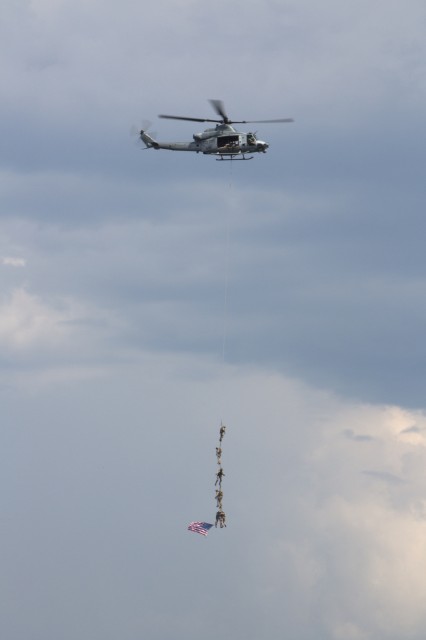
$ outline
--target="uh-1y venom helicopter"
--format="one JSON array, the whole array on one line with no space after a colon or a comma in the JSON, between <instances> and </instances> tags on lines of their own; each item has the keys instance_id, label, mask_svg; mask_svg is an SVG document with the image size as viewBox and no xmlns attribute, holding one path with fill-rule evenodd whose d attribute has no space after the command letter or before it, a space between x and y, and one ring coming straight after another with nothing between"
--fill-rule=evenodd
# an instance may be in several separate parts
<instances>
[{"instance_id":1,"label":"uh-1y venom helicopter","mask_svg":"<svg viewBox=\"0 0 426 640\"><path fill-rule=\"evenodd\" d=\"M173 150L178 151L189 151L217 156L216 160L228 160L237 159L244 160L253 158L253 156L246 157L246 154L265 152L269 146L266 142L257 139L256 134L251 132L245 133L237 131L231 124L264 123L284 123L293 122L292 118L286 118L267 120L245 121L233 121L228 118L222 100L209 100L212 106L221 119L207 119L167 115L159 115L160 118L201 122L213 122L217 123L215 127L193 135L193 141L187 142L159 142L155 140L144 130L140 130L140 138L148 148Z\"/></svg>"}]
</instances>

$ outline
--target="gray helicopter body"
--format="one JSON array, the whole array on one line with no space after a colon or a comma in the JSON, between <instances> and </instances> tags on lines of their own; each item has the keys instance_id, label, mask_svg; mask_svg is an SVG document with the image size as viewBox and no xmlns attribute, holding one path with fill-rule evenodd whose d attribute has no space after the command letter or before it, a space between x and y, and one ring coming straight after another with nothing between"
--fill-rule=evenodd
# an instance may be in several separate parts
<instances>
[{"instance_id":1,"label":"gray helicopter body","mask_svg":"<svg viewBox=\"0 0 426 640\"><path fill-rule=\"evenodd\" d=\"M211 104L221 118L221 120L194 118L178 116L160 115L160 118L195 121L200 122L217 122L215 127L193 135L193 141L187 142L160 142L154 139L144 130L140 130L140 138L148 148L172 150L177 151L188 151L216 156L221 160L237 158L242 159L252 159L245 154L265 153L269 146L266 142L257 139L256 134L251 132L247 133L239 132L232 126L232 122L225 113L223 103L218 100L210 100ZM252 122L293 122L291 118L259 121L251 121ZM241 123L246 123L250 121L237 121Z\"/></svg>"}]
</instances>

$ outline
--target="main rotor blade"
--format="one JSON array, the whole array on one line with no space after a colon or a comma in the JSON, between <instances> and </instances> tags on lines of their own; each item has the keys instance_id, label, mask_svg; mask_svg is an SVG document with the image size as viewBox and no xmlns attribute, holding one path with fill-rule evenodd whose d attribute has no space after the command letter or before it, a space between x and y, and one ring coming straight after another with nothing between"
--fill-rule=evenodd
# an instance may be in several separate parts
<instances>
[{"instance_id":1,"label":"main rotor blade","mask_svg":"<svg viewBox=\"0 0 426 640\"><path fill-rule=\"evenodd\" d=\"M216 113L222 117L224 123L228 123L229 119L225 111L224 105L223 101L215 99L210 99L209 101L216 112Z\"/></svg>"},{"instance_id":2,"label":"main rotor blade","mask_svg":"<svg viewBox=\"0 0 426 640\"><path fill-rule=\"evenodd\" d=\"M186 121L203 122L222 122L221 120L213 119L206 119L189 117L175 116L171 115L159 114L158 116L159 118L168 119L182 120Z\"/></svg>"},{"instance_id":3,"label":"main rotor blade","mask_svg":"<svg viewBox=\"0 0 426 640\"><path fill-rule=\"evenodd\" d=\"M290 118L282 118L280 119L271 119L263 120L249 121L243 120L245 121L231 121L234 123L241 123L245 124L254 123L289 123L294 122L294 119Z\"/></svg>"}]
</instances>

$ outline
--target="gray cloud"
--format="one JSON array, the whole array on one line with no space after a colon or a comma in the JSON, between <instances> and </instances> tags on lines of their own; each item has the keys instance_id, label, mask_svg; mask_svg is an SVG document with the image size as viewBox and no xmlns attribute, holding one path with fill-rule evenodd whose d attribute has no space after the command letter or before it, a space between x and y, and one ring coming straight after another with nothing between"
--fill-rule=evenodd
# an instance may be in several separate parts
<instances>
[{"instance_id":1,"label":"gray cloud","mask_svg":"<svg viewBox=\"0 0 426 640\"><path fill-rule=\"evenodd\" d=\"M185 186L171 182L167 191L112 183L103 190L101 178L69 181L60 197L41 180L39 204L34 190L25 204L11 196L21 222L5 222L12 242L26 243L23 254L31 257L31 275L26 270L25 279L37 293L80 296L123 316L123 323L139 342L141 329L148 330L148 342L160 346L167 334L174 335L166 347L212 350L217 342L223 320L224 282L228 278L228 357L234 362L253 362L305 377L315 383L330 385L347 394L377 400L419 404L423 402L422 334L424 289L419 221L407 229L407 220L393 217L395 225L385 235L373 213L360 214L338 196L330 203L321 195L314 206L310 198L270 190L265 194L258 188L245 188L237 175L230 191L217 181ZM27 209L39 210L43 226L23 221L22 215ZM229 248L226 239L228 224L230 232Z\"/></svg>"},{"instance_id":2,"label":"gray cloud","mask_svg":"<svg viewBox=\"0 0 426 640\"><path fill-rule=\"evenodd\" d=\"M411 434L409 433L419 434L422 432L423 428L421 428L416 425L412 425L412 426L406 428L401 431L402 434Z\"/></svg>"},{"instance_id":3,"label":"gray cloud","mask_svg":"<svg viewBox=\"0 0 426 640\"><path fill-rule=\"evenodd\" d=\"M370 442L375 439L372 436L364 434L357 434L351 429L344 429L343 433L345 437L356 442Z\"/></svg>"},{"instance_id":4,"label":"gray cloud","mask_svg":"<svg viewBox=\"0 0 426 640\"><path fill-rule=\"evenodd\" d=\"M391 473L384 471L368 470L364 470L363 473L364 474L385 482L385 483L396 484L404 483L403 479Z\"/></svg>"}]
</instances>

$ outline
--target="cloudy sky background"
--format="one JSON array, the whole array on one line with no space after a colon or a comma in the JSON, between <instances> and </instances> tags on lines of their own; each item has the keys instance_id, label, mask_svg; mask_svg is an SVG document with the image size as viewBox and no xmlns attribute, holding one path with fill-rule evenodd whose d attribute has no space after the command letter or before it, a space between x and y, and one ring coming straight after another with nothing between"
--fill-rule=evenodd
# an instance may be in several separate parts
<instances>
[{"instance_id":1,"label":"cloudy sky background","mask_svg":"<svg viewBox=\"0 0 426 640\"><path fill-rule=\"evenodd\" d=\"M2 530L0 595L1 633L10 640L63 640L212 639L219 633L239 640L263 637L299 640L421 640L426 634L426 478L425 356L426 276L424 205L426 58L424 2L313 0L217 3L166 0L155 4L70 0L3 1L0 16L0 162L0 355ZM213 118L208 98L223 99L231 119L296 118L292 125L258 125L258 136L271 144L267 154L246 163L221 163L196 155L141 150L128 131L148 118L161 140L189 140L202 124L156 120L158 112ZM215 446L221 419L229 426L224 447L226 531L212 531L207 539L185 531L191 519L214 519Z\"/></svg>"}]
</instances>

